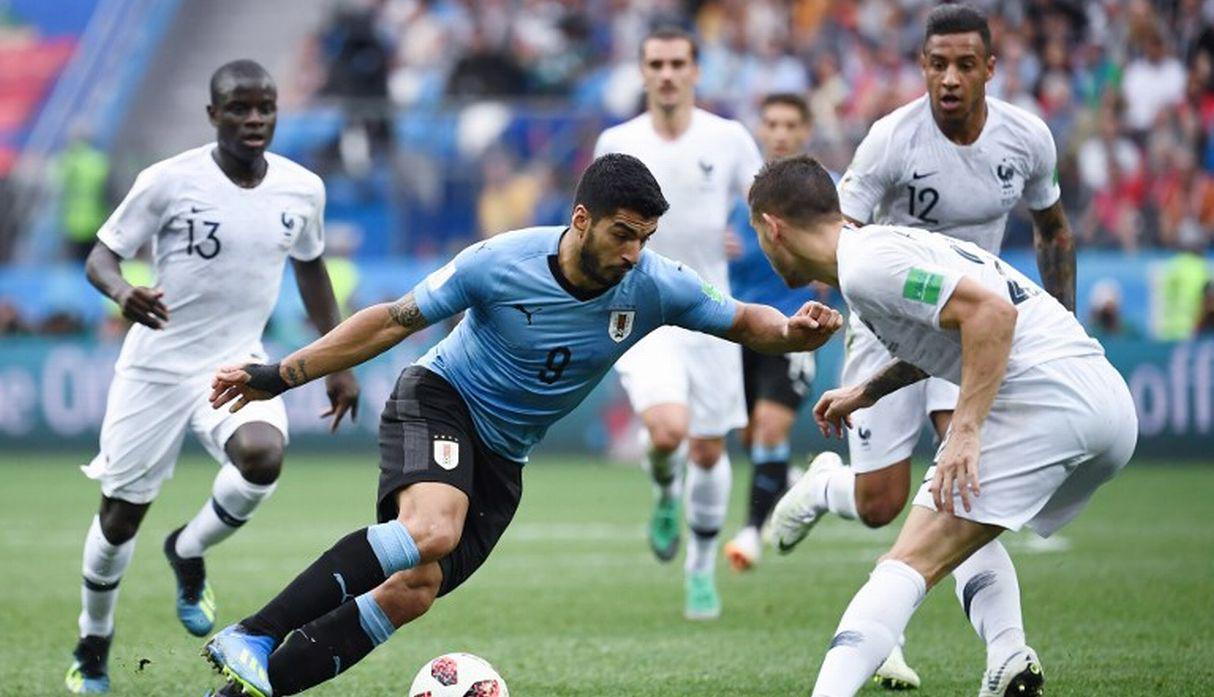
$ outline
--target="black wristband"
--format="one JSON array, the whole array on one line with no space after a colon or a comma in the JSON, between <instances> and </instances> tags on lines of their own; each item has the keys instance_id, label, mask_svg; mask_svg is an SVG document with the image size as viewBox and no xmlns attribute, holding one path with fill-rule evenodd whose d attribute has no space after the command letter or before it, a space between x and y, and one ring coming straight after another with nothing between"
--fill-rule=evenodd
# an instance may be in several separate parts
<instances>
[{"instance_id":1,"label":"black wristband","mask_svg":"<svg viewBox=\"0 0 1214 697\"><path fill-rule=\"evenodd\" d=\"M261 391L266 392L273 396L279 395L292 387L280 376L280 362L268 365L260 364L246 364L241 368L250 375L248 386Z\"/></svg>"}]
</instances>

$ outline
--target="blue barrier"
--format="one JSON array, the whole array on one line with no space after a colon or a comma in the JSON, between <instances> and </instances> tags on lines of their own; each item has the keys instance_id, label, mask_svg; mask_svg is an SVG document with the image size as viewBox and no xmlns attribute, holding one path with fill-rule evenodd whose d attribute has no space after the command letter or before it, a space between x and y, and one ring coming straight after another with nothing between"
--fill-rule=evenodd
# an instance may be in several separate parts
<instances>
[{"instance_id":1,"label":"blue barrier","mask_svg":"<svg viewBox=\"0 0 1214 697\"><path fill-rule=\"evenodd\" d=\"M80 341L54 342L40 339L0 340L0 442L7 448L95 448L118 344ZM1107 343L1107 354L1126 378L1135 400L1140 422L1139 456L1208 458L1214 443L1214 340L1174 344L1121 340ZM374 442L379 412L400 371L442 335L436 327L358 369L363 388L363 418L331 437L318 415L328 407L322 383L314 383L285 395L293 442L299 447L366 448ZM609 376L575 412L552 428L541 450L549 452L626 452L636 449L623 395L614 376ZM815 395L836 384L842 357L842 339L837 337L819 352ZM808 408L803 410L793 434L797 451L846 448L841 442L824 443L809 419ZM919 452L931 453L930 437L925 433ZM271 347L271 355L282 356L290 347Z\"/></svg>"}]
</instances>

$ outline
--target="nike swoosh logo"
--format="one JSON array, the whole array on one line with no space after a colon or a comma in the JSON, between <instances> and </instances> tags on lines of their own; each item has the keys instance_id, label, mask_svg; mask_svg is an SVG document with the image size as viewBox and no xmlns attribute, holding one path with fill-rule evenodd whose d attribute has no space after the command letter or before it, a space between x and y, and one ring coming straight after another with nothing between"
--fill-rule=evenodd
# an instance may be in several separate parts
<instances>
[{"instance_id":1,"label":"nike swoosh logo","mask_svg":"<svg viewBox=\"0 0 1214 697\"><path fill-rule=\"evenodd\" d=\"M916 180L930 176L934 175L936 172L932 171L932 172L923 173L921 174L917 172L912 172L912 179Z\"/></svg>"},{"instance_id":2,"label":"nike swoosh logo","mask_svg":"<svg viewBox=\"0 0 1214 697\"><path fill-rule=\"evenodd\" d=\"M191 206L191 213L196 214L202 212L211 210L215 208L214 206L205 206L201 207L197 206Z\"/></svg>"}]
</instances>

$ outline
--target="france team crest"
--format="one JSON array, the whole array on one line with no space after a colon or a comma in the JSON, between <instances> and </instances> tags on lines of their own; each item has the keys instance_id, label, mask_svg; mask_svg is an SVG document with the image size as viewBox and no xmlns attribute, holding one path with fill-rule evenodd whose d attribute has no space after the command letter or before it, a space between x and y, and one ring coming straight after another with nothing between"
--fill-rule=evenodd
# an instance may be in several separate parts
<instances>
[{"instance_id":1,"label":"france team crest","mask_svg":"<svg viewBox=\"0 0 1214 697\"><path fill-rule=\"evenodd\" d=\"M446 470L451 470L458 466L459 460L459 449L457 441L444 439L436 439L433 444L433 457L435 462L441 467Z\"/></svg>"},{"instance_id":2,"label":"france team crest","mask_svg":"<svg viewBox=\"0 0 1214 697\"><path fill-rule=\"evenodd\" d=\"M635 311L631 310L613 310L610 315L608 332L611 338L617 343L621 342L627 338L631 333L634 325L635 315Z\"/></svg>"}]
</instances>

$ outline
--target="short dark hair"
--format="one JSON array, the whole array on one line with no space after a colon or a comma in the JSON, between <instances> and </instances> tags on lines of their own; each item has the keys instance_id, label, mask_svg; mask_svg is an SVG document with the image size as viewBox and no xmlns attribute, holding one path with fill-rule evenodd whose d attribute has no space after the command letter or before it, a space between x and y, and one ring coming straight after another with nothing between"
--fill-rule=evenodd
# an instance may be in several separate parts
<instances>
[{"instance_id":1,"label":"short dark hair","mask_svg":"<svg viewBox=\"0 0 1214 697\"><path fill-rule=\"evenodd\" d=\"M643 62L646 43L651 40L684 40L690 44L692 63L698 63L699 53L699 47L694 35L682 28L671 25L664 25L655 28L649 32L641 42L639 49L639 57Z\"/></svg>"},{"instance_id":2,"label":"short dark hair","mask_svg":"<svg viewBox=\"0 0 1214 697\"><path fill-rule=\"evenodd\" d=\"M670 208L658 183L646 166L634 156L618 153L611 153L599 157L592 162L580 178L574 198L574 205L584 205L594 221L613 214L622 209L632 211L646 218L660 217Z\"/></svg>"},{"instance_id":3,"label":"short dark hair","mask_svg":"<svg viewBox=\"0 0 1214 697\"><path fill-rule=\"evenodd\" d=\"M977 32L981 37L987 56L992 55L992 44L990 28L986 15L976 8L962 4L944 4L932 9L927 18L923 47L925 51L927 42L932 36L939 35Z\"/></svg>"},{"instance_id":4,"label":"short dark hair","mask_svg":"<svg viewBox=\"0 0 1214 697\"><path fill-rule=\"evenodd\" d=\"M273 79L265 68L254 60L248 59L238 59L227 63L221 66L212 74L209 84L211 103L219 106L224 88L223 82L228 79L239 80L245 79L256 80L264 80L274 85Z\"/></svg>"},{"instance_id":5,"label":"short dark hair","mask_svg":"<svg viewBox=\"0 0 1214 697\"><path fill-rule=\"evenodd\" d=\"M797 224L813 224L825 218L838 218L841 214L839 200L835 185L829 173L817 160L807 155L797 155L768 162L756 176L749 192L749 204L752 216L768 213Z\"/></svg>"},{"instance_id":6,"label":"short dark hair","mask_svg":"<svg viewBox=\"0 0 1214 697\"><path fill-rule=\"evenodd\" d=\"M769 106L777 104L790 106L798 111L803 121L808 124L812 124L812 114L805 98L800 94L788 92L775 93L769 94L761 101L760 111L765 110Z\"/></svg>"}]
</instances>

